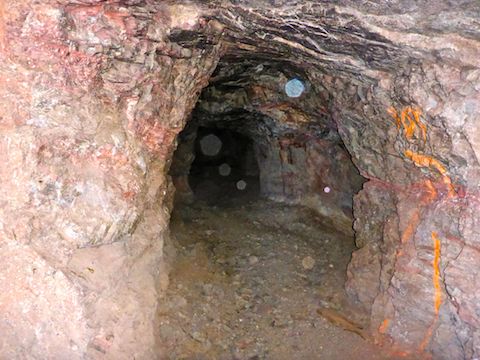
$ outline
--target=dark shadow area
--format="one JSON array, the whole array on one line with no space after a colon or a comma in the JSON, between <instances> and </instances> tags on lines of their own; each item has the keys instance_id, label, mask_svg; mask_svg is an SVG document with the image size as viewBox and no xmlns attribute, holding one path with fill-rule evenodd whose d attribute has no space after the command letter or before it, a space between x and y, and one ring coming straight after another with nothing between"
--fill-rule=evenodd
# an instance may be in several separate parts
<instances>
[{"instance_id":1,"label":"dark shadow area","mask_svg":"<svg viewBox=\"0 0 480 360\"><path fill-rule=\"evenodd\" d=\"M204 126L198 125L193 118L191 122L179 135L179 141L170 171L176 190L176 203L191 203L199 201L207 205L236 206L258 198L260 193L259 178L259 168L254 141L248 136L230 128L211 126Z\"/></svg>"},{"instance_id":2,"label":"dark shadow area","mask_svg":"<svg viewBox=\"0 0 480 360\"><path fill-rule=\"evenodd\" d=\"M228 129L201 127L198 130L194 148L195 159L192 164L189 177L189 182L196 199L210 204L227 202L231 199L246 198L253 198L259 195L259 171L257 161L254 154L253 141L246 136Z\"/></svg>"}]
</instances>

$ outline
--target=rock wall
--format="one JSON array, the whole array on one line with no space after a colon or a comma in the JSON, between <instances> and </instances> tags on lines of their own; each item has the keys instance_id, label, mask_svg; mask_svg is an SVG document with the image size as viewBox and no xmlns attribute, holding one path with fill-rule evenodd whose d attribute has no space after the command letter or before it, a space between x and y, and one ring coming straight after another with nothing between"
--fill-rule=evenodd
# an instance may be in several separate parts
<instances>
[{"instance_id":1,"label":"rock wall","mask_svg":"<svg viewBox=\"0 0 480 360\"><path fill-rule=\"evenodd\" d=\"M271 199L278 201L303 205L313 209L330 220L333 226L347 233L351 233L353 216L352 207L353 196L361 189L363 181L346 152L337 142L325 139L309 138L302 138L283 137L270 139L258 146L257 157L260 166L260 184L262 194Z\"/></svg>"},{"instance_id":2,"label":"rock wall","mask_svg":"<svg viewBox=\"0 0 480 360\"><path fill-rule=\"evenodd\" d=\"M90 1L86 4L51 1L37 2L25 0L1 3L0 102L1 146L1 260L5 264L0 272L0 334L0 357L11 359L152 359L160 355L155 346L155 306L167 279L162 250L168 223L172 189L165 175L176 137L215 65L218 51L211 25L201 19L195 7L178 5L112 4L101 1ZM195 29L211 40L211 44L191 49L172 46L166 33L172 28Z\"/></svg>"},{"instance_id":3,"label":"rock wall","mask_svg":"<svg viewBox=\"0 0 480 360\"><path fill-rule=\"evenodd\" d=\"M443 75L433 74L435 66L423 65L413 71L407 81L404 74L393 79L390 93L408 96L402 106L390 107L387 102L377 107L386 109L387 116L381 115L385 122L366 123L351 114L370 111L375 112L372 105L358 104L358 110L349 109L349 113L339 109L337 115L340 132L363 176L370 180L355 200L355 225L357 244L361 249L353 254L348 274L347 291L371 311L372 331L380 336L386 335L401 352L418 353L430 352L435 359L451 359L474 358L478 355L477 324L467 309L473 304L470 297L477 287L476 280L469 275L474 268L476 247L472 228L466 229L462 224L474 222L471 214L478 209L478 182L474 180L478 173L478 161L476 155L478 143L465 135L465 128L470 128L475 121L468 104L477 103L479 92L463 80L467 75L446 66L442 68ZM469 285L465 287L464 277L459 275L461 270L469 279ZM444 95L464 93L464 98ZM395 79L409 84L406 90ZM377 142L380 132L387 141ZM449 78L445 83L439 81L440 77ZM379 93L374 98L381 100L383 95ZM429 83L429 77L438 79ZM400 162L398 156L402 156L405 162ZM462 110L452 111L452 106ZM416 104L413 109L409 104Z\"/></svg>"},{"instance_id":4,"label":"rock wall","mask_svg":"<svg viewBox=\"0 0 480 360\"><path fill-rule=\"evenodd\" d=\"M185 127L179 135L177 140L178 144L172 158L172 165L169 172L175 187L175 201L179 203L190 203L194 201L194 194L189 182L189 177L191 166L195 158L195 144L197 137L198 124L190 118Z\"/></svg>"}]
</instances>

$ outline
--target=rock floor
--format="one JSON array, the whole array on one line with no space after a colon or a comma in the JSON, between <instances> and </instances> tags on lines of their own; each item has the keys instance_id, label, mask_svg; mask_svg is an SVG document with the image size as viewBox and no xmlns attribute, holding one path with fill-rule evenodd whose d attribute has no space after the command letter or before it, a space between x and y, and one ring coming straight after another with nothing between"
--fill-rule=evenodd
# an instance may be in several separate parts
<instances>
[{"instance_id":1,"label":"rock floor","mask_svg":"<svg viewBox=\"0 0 480 360\"><path fill-rule=\"evenodd\" d=\"M365 319L347 300L343 289L346 267L354 246L352 238L338 232L309 210L256 199L240 203L234 199L220 204L213 205L200 201L192 205L177 208L173 215L171 228L176 250L175 260L172 265L169 288L159 307L161 348L165 349L163 359L327 359L395 359L386 349L377 347L354 332L348 330L352 323L363 324ZM332 313L342 315L329 320L318 314L318 310L326 308Z\"/></svg>"}]
</instances>

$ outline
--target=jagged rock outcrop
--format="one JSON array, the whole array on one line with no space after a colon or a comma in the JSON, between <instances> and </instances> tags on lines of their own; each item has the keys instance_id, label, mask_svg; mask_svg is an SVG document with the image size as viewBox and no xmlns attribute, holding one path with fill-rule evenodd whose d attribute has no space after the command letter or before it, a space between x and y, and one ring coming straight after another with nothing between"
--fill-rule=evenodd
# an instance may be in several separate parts
<instances>
[{"instance_id":1,"label":"jagged rock outcrop","mask_svg":"<svg viewBox=\"0 0 480 360\"><path fill-rule=\"evenodd\" d=\"M149 359L161 356L161 349L155 349L155 303L167 281L163 252L173 191L167 173L178 135L208 81L219 60L227 66L239 63L248 66L239 73L232 65L233 77L258 71L256 78L246 77L233 89L222 89L223 102L243 101L238 88L258 83L239 108L276 120L263 130L279 132L272 139L288 133L310 134L316 138L301 143L311 149L324 142L319 134L330 134L330 150L343 143L366 183L354 200L355 231L358 247L349 266L347 290L371 315L371 331L381 340L390 340L399 351L431 353L435 359L479 358L479 240L480 108L480 6L477 1L369 1L304 1L160 2L144 0L113 1L20 1L0 3L0 44L1 208L0 333L0 355L6 358L68 358ZM277 98L287 77L300 75L310 85L304 97L291 102L268 104L264 99ZM304 155L305 167L315 174L314 166L330 166L331 158ZM262 78L262 72L274 63L280 75L276 89L270 89L272 77ZM244 113L246 122L254 119Z\"/></svg>"}]
</instances>

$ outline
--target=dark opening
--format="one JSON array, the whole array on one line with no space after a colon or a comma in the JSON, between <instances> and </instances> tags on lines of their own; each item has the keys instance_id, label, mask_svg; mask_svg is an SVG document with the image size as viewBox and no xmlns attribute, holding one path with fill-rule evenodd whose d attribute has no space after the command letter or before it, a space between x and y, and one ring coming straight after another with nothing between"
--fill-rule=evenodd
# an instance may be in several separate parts
<instances>
[{"instance_id":1,"label":"dark opening","mask_svg":"<svg viewBox=\"0 0 480 360\"><path fill-rule=\"evenodd\" d=\"M259 171L254 152L253 141L246 136L230 129L222 129L211 127L199 127L194 148L195 158L190 169L189 182L195 197L210 204L223 201L240 196L254 196L258 194L258 179Z\"/></svg>"}]
</instances>

